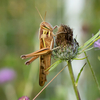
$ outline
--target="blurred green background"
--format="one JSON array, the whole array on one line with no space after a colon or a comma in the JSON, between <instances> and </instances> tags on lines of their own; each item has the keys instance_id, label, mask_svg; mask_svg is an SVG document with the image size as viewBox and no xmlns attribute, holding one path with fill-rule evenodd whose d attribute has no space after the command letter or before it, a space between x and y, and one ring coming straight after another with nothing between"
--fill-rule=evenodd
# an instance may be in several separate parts
<instances>
[{"instance_id":1,"label":"blurred green background","mask_svg":"<svg viewBox=\"0 0 100 100\"><path fill-rule=\"evenodd\" d=\"M67 11L68 12L73 13L75 12L70 12L70 9L67 9L67 6L69 6L68 0L0 0L0 69L3 68L11 68L15 70L17 76L13 81L5 83L6 84L0 84L0 100L16 100L20 97L25 95L26 96L27 96L32 100L37 93L43 88L38 85L39 75L39 59L35 60L32 64L28 66L24 65L24 62L27 60L23 60L19 57L23 54L25 54L30 53L39 49L39 39L38 35L40 24L42 21L35 7L37 7L42 16L44 17L45 13L46 10L47 12L46 17L46 21L51 23L53 26L63 24L70 25L66 22L69 20ZM83 0L84 4L83 8L80 13L80 15L78 15L81 20L80 28L79 28L81 36L80 38L82 38L80 42L84 42L83 43L87 40L100 29L100 0ZM36 100L76 100L76 99L67 68L42 92ZM100 98L100 94L95 83L92 75L90 70L88 66L86 66L82 73L82 76L80 77L79 84L79 90L82 100L99 100ZM89 52L88 53L89 57L91 65L92 65L96 75L99 82L100 84L100 71L99 73L100 67L100 60L99 62L98 58L100 55L100 51L98 50L93 50ZM60 64L56 69L49 73L46 84L47 83L56 75L56 73L60 71L62 66L66 65L64 64ZM8 83L13 88L8 88L8 92L5 91L7 87ZM76 3L77 2L70 0L73 1L69 4L72 5ZM70 27L75 31L76 30L74 27ZM52 59L52 62L55 62L57 60ZM73 66L74 70L77 66ZM73 9L76 9L74 6L73 7ZM79 67L81 68L83 64Z\"/></svg>"}]
</instances>

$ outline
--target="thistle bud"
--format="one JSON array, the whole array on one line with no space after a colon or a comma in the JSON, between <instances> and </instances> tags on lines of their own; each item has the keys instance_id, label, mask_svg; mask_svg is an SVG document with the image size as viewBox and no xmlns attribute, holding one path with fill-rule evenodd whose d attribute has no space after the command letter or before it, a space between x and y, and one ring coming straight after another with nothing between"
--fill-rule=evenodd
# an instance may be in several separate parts
<instances>
[{"instance_id":1,"label":"thistle bud","mask_svg":"<svg viewBox=\"0 0 100 100\"><path fill-rule=\"evenodd\" d=\"M79 45L75 38L73 38L73 33L72 29L69 29L71 28L66 25L61 25L58 29L57 34L56 32L55 43L55 48L56 48L53 53L53 55L60 59L65 60L69 60L75 58L78 52L78 49ZM56 47L60 47L58 48Z\"/></svg>"}]
</instances>

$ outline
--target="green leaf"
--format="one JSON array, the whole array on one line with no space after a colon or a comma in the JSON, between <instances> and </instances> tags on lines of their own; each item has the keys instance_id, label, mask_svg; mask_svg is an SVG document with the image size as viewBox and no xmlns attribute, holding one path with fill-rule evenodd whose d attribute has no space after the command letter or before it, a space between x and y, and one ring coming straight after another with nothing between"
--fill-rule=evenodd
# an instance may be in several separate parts
<instances>
[{"instance_id":1,"label":"green leaf","mask_svg":"<svg viewBox=\"0 0 100 100\"><path fill-rule=\"evenodd\" d=\"M95 47L90 47L92 48L89 48L78 53L78 55L84 52L85 50L85 52L93 49Z\"/></svg>"},{"instance_id":2,"label":"green leaf","mask_svg":"<svg viewBox=\"0 0 100 100\"><path fill-rule=\"evenodd\" d=\"M54 63L49 67L50 70L48 71L51 71L56 67L63 61L61 60L59 60Z\"/></svg>"},{"instance_id":3,"label":"green leaf","mask_svg":"<svg viewBox=\"0 0 100 100\"><path fill-rule=\"evenodd\" d=\"M83 60L87 58L85 57L83 58L75 58L72 60Z\"/></svg>"},{"instance_id":4,"label":"green leaf","mask_svg":"<svg viewBox=\"0 0 100 100\"><path fill-rule=\"evenodd\" d=\"M98 31L93 37L83 44L85 45L85 46L92 42L95 38L97 38L98 35L99 37L100 31Z\"/></svg>"},{"instance_id":5,"label":"green leaf","mask_svg":"<svg viewBox=\"0 0 100 100\"><path fill-rule=\"evenodd\" d=\"M95 35L86 42L84 43L85 44L78 49L83 49L84 48L90 44L92 42L98 37L100 33L100 31L98 31ZM99 38L100 38L100 37L99 37Z\"/></svg>"},{"instance_id":6,"label":"green leaf","mask_svg":"<svg viewBox=\"0 0 100 100\"><path fill-rule=\"evenodd\" d=\"M85 63L81 69L77 77L75 84L77 86L78 85L78 81L80 76L82 72L84 67L85 67L86 63Z\"/></svg>"}]
</instances>

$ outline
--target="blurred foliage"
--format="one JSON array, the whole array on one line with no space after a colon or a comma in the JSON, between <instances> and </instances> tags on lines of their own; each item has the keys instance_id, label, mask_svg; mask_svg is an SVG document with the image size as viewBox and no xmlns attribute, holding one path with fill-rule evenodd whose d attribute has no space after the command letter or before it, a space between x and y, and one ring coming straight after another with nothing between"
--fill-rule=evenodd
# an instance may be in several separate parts
<instances>
[{"instance_id":1,"label":"blurred foliage","mask_svg":"<svg viewBox=\"0 0 100 100\"><path fill-rule=\"evenodd\" d=\"M27 66L24 65L25 59L23 62L20 58L20 55L27 53L29 53L39 49L39 39L38 37L39 25L42 21L35 7L37 7L39 11L43 17L44 18L45 11L47 11L46 17L46 21L51 23L54 27L55 26L58 20L64 20L62 19L58 16L59 11L61 12L60 15L61 13L60 17L63 13L63 1L61 0L59 1L60 3L59 7L58 4L58 0L49 0L51 1L45 0L1 0L0 3L0 68L9 67L7 68L12 68L16 71L17 75L17 77L14 82L9 83L12 84L14 87L17 95L17 99L22 96L25 95L30 96L30 100L31 99L41 90L41 88L38 84L39 65L38 62L40 61L34 61L34 64ZM48 97L45 96L47 90L43 92L40 98L51 98L54 96L53 91L54 91L53 88L50 88L49 91L50 93ZM3 100L8 100L2 88L2 85L0 85L0 99ZM30 92L28 93L26 86L27 84L31 84L29 90ZM26 89L27 92L25 92L25 87ZM3 87L6 87L4 84ZM13 100L12 98L9 100Z\"/></svg>"},{"instance_id":2,"label":"blurred foliage","mask_svg":"<svg viewBox=\"0 0 100 100\"><path fill-rule=\"evenodd\" d=\"M16 91L17 99L22 96L26 95L30 97L30 100L42 89L39 85L38 83L39 69L39 60L33 61L35 62L28 66L24 65L25 59L24 61L20 59L20 55L29 53L35 51L39 49L39 41L38 36L39 26L42 21L35 7L36 7L40 10L39 11L43 17L44 18L45 11L47 11L46 17L46 21L51 23L53 26L61 24L61 23L66 24L64 18L63 20L64 6L64 0L0 0L0 68L9 67L7 68L12 68L16 71L17 75L16 79L12 82L10 82ZM68 74L65 69L64 72L59 75L40 95L37 99L38 100L64 100L68 98L68 92L71 92L73 96L73 88L71 91L70 86L71 85ZM100 0L87 0L85 4L85 8L83 12L84 24L85 22L83 29L89 33L96 33L100 28L100 8L99 3L100 5ZM82 90L84 90L86 95L85 96L86 100L96 100L96 98L99 98L99 93L89 68L87 66L85 69L84 82L81 82L82 84L81 88L86 87ZM90 61L93 66L93 67L100 84L99 72L100 62L97 57L100 56L100 51L96 51L96 54L95 50L88 53ZM3 85L0 84L0 100L8 100L6 95L4 91L6 89L4 89L8 83ZM60 71L60 70L63 65L61 63L59 66L48 75L48 80L47 82L53 78L51 77L54 77L56 73ZM92 37L92 34L89 34L88 37ZM55 60L51 61L55 63ZM15 100L11 98L10 100ZM9 91L12 93L10 89Z\"/></svg>"},{"instance_id":3,"label":"blurred foliage","mask_svg":"<svg viewBox=\"0 0 100 100\"><path fill-rule=\"evenodd\" d=\"M92 36L92 35L97 33L100 28L100 7L99 3L100 5L100 0L88 0L85 2L85 6L82 16L83 14L83 18L86 28L87 26L88 31L87 32L87 37L85 38L88 38ZM88 67L85 71L85 76L83 77L87 79L85 79L86 87L88 88L84 88L86 96L85 95L86 100L97 100L97 98L100 98L100 94L97 88L96 83L95 83L89 68ZM88 53L90 62L95 72L95 76L96 75L99 82L100 85L100 71L99 73L100 67L100 61L98 60L98 56L100 56L100 50L97 50L95 49L89 52Z\"/></svg>"}]
</instances>

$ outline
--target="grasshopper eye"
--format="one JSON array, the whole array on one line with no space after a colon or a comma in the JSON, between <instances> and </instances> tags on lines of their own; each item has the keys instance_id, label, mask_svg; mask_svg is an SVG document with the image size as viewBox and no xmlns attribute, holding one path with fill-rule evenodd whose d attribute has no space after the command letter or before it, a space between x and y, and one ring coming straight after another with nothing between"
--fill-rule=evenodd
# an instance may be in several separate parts
<instances>
[{"instance_id":1,"label":"grasshopper eye","mask_svg":"<svg viewBox=\"0 0 100 100\"><path fill-rule=\"evenodd\" d=\"M49 28L45 26L45 28L49 29Z\"/></svg>"},{"instance_id":2,"label":"grasshopper eye","mask_svg":"<svg viewBox=\"0 0 100 100\"><path fill-rule=\"evenodd\" d=\"M43 25L44 28L49 29L46 25Z\"/></svg>"},{"instance_id":3,"label":"grasshopper eye","mask_svg":"<svg viewBox=\"0 0 100 100\"><path fill-rule=\"evenodd\" d=\"M48 27L44 26L45 28L50 29Z\"/></svg>"}]
</instances>

